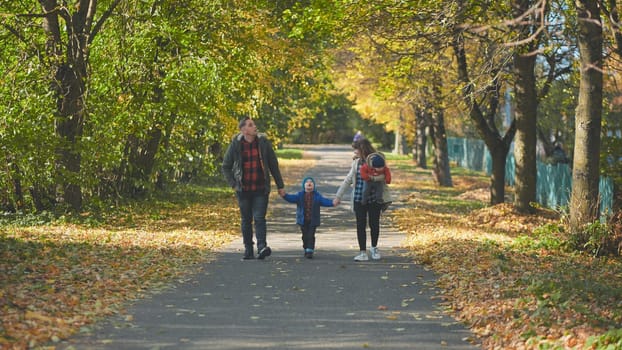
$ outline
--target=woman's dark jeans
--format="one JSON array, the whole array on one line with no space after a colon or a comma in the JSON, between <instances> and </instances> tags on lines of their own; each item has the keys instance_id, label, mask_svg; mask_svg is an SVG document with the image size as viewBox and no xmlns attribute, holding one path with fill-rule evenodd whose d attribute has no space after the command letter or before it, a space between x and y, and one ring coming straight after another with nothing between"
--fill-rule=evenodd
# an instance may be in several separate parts
<instances>
[{"instance_id":1,"label":"woman's dark jeans","mask_svg":"<svg viewBox=\"0 0 622 350\"><path fill-rule=\"evenodd\" d=\"M269 195L263 191L251 192L241 192L236 192L241 216L241 227L243 238L243 242L246 248L253 248L253 222L258 251L267 246L266 235L267 230L266 223L266 217Z\"/></svg>"},{"instance_id":2,"label":"woman's dark jeans","mask_svg":"<svg viewBox=\"0 0 622 350\"><path fill-rule=\"evenodd\" d=\"M356 218L357 236L359 247L361 251L366 250L366 228L368 221L369 223L371 240L371 246L376 247L378 242L380 230L380 223L381 205L376 202L372 202L364 206L361 202L354 202L354 210Z\"/></svg>"}]
</instances>

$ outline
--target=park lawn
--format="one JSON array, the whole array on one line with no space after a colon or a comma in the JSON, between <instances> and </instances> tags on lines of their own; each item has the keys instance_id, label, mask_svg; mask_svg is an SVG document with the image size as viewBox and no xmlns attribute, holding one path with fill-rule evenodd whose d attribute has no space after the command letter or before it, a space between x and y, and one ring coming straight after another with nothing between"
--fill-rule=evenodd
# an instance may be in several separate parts
<instances>
[{"instance_id":1,"label":"park lawn","mask_svg":"<svg viewBox=\"0 0 622 350\"><path fill-rule=\"evenodd\" d=\"M208 186L182 186L165 197L113 207L99 213L83 213L79 218L63 217L46 219L44 215L28 217L0 218L0 349L26 349L53 344L78 332L90 332L92 323L104 317L116 314L124 315L124 307L128 302L158 291L189 274L198 272L203 263L214 257L209 253L239 237L239 212L233 192L222 183ZM313 165L312 160L281 160L284 177L299 178L306 168Z\"/></svg>"},{"instance_id":2,"label":"park lawn","mask_svg":"<svg viewBox=\"0 0 622 350\"><path fill-rule=\"evenodd\" d=\"M461 169L452 169L454 186L450 188L441 188L432 182L431 170L415 169L408 160L393 160L392 166L394 189L402 194L403 206L392 211L393 222L407 235L406 243L415 260L430 267L439 277L437 298L441 300L449 313L466 324L479 337L484 349L597 349L622 349L622 261L618 258L597 258L568 251L565 247L564 217L555 211L539 208L536 215L518 215L508 203L489 207L488 177Z\"/></svg>"}]
</instances>

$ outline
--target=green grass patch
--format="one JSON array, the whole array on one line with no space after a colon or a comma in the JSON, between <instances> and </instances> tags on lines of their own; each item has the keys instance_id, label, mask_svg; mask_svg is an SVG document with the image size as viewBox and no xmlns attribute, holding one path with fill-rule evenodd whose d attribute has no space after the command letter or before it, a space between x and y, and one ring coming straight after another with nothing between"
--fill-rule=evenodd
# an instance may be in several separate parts
<instances>
[{"instance_id":1,"label":"green grass patch","mask_svg":"<svg viewBox=\"0 0 622 350\"><path fill-rule=\"evenodd\" d=\"M390 153L384 153L386 161L387 160L393 161L402 160L412 160L412 156L408 155L401 155Z\"/></svg>"},{"instance_id":2,"label":"green grass patch","mask_svg":"<svg viewBox=\"0 0 622 350\"><path fill-rule=\"evenodd\" d=\"M304 150L300 149L289 148L285 149L279 149L275 151L278 158L283 159L302 159Z\"/></svg>"}]
</instances>

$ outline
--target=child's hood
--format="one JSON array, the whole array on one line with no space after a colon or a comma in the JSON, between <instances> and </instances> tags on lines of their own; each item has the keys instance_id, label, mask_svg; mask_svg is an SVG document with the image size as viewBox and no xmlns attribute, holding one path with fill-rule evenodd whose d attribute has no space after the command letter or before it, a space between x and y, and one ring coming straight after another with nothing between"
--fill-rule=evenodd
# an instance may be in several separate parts
<instances>
[{"instance_id":1,"label":"child's hood","mask_svg":"<svg viewBox=\"0 0 622 350\"><path fill-rule=\"evenodd\" d=\"M304 193L305 189L305 182L306 184L307 180L311 180L313 182L314 190L315 192L316 186L314 179L311 177L305 177L302 181L302 190Z\"/></svg>"}]
</instances>

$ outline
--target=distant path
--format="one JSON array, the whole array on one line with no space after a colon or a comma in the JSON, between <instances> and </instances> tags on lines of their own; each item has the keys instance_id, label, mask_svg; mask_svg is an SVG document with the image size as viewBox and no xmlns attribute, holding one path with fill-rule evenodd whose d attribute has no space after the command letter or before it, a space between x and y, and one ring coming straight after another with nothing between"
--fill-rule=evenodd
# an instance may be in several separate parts
<instances>
[{"instance_id":1,"label":"distant path","mask_svg":"<svg viewBox=\"0 0 622 350\"><path fill-rule=\"evenodd\" d=\"M203 271L161 293L140 301L128 309L131 318L118 316L105 323L92 335L75 337L58 345L57 349L153 349L377 349L479 349L462 339L473 336L463 326L444 314L434 299L434 275L407 258L400 246L404 236L390 227L387 218L383 218L379 245L383 260L357 263L352 260L357 251L354 215L350 212L348 196L338 208L322 208L322 226L318 228L315 258L310 260L302 258L300 232L295 223L295 206L279 198L270 201L271 216L268 223L268 242L274 253L265 260L241 261L241 238L221 250L217 259L205 265ZM318 158L315 168L309 170L305 176L313 176L321 193L332 199L350 166L352 149L345 146L308 146L307 153ZM294 192L301 188L301 179L285 179L287 192Z\"/></svg>"}]
</instances>

